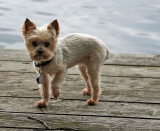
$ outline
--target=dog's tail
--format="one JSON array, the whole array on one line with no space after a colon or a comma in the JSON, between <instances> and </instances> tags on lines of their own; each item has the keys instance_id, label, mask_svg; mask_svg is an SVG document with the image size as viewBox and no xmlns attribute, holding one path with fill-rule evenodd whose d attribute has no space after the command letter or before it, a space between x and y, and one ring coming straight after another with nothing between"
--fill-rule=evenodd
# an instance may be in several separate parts
<instances>
[{"instance_id":1,"label":"dog's tail","mask_svg":"<svg viewBox=\"0 0 160 131\"><path fill-rule=\"evenodd\" d=\"M106 50L106 54L105 61L109 58L109 52L107 48Z\"/></svg>"},{"instance_id":2,"label":"dog's tail","mask_svg":"<svg viewBox=\"0 0 160 131\"><path fill-rule=\"evenodd\" d=\"M105 62L106 62L109 57L109 52L107 48L104 50L106 51L106 55L104 61L103 65Z\"/></svg>"},{"instance_id":3,"label":"dog's tail","mask_svg":"<svg viewBox=\"0 0 160 131\"><path fill-rule=\"evenodd\" d=\"M106 61L109 57L109 52L107 48L106 51Z\"/></svg>"}]
</instances>

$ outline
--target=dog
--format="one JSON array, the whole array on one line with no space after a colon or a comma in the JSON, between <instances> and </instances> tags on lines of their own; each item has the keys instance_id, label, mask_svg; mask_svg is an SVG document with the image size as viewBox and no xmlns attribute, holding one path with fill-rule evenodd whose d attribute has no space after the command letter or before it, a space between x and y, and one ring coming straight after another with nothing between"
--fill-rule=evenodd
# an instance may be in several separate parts
<instances>
[{"instance_id":1,"label":"dog","mask_svg":"<svg viewBox=\"0 0 160 131\"><path fill-rule=\"evenodd\" d=\"M35 23L26 18L26 19L22 28L22 32L24 39L25 45L28 51L31 60L33 60L36 71L40 76L37 80L40 86L41 94L42 99L35 104L41 108L45 108L48 104L50 97L50 88L51 86L53 97L58 98L60 94L59 86L63 82L65 78L67 73L67 69L72 67L76 65L85 81L86 87L84 90L82 90L83 95L89 95L93 96L86 102L89 105L93 105L97 104L101 93L100 88L100 78L101 68L105 61L107 60L109 52L107 48L103 42L99 39L95 37L85 34L76 33L70 34L62 38L58 38L60 32L60 28L57 19L48 24L38 28Z\"/></svg>"}]
</instances>

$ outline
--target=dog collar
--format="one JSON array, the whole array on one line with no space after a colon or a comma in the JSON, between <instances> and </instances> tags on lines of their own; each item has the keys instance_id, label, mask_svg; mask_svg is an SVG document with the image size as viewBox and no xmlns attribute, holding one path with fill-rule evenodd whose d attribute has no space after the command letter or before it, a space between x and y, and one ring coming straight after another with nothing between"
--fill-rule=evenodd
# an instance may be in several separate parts
<instances>
[{"instance_id":1,"label":"dog collar","mask_svg":"<svg viewBox=\"0 0 160 131\"><path fill-rule=\"evenodd\" d=\"M43 63L38 63L34 62L34 65L37 67L42 67L48 65L54 58L53 56L50 60L42 62Z\"/></svg>"}]
</instances>

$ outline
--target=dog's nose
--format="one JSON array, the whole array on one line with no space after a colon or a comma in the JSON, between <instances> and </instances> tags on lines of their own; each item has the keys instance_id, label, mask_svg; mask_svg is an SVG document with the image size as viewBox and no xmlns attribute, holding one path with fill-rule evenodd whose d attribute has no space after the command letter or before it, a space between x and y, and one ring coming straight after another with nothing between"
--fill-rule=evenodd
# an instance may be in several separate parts
<instances>
[{"instance_id":1,"label":"dog's nose","mask_svg":"<svg viewBox=\"0 0 160 131\"><path fill-rule=\"evenodd\" d=\"M43 54L43 48L39 48L38 50L38 54L41 55Z\"/></svg>"}]
</instances>

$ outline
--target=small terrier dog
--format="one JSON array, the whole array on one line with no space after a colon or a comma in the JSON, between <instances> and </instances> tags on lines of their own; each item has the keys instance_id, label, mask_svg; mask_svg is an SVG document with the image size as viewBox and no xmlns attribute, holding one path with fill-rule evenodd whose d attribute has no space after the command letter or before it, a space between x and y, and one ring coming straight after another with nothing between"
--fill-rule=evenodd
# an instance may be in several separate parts
<instances>
[{"instance_id":1,"label":"small terrier dog","mask_svg":"<svg viewBox=\"0 0 160 131\"><path fill-rule=\"evenodd\" d=\"M87 105L93 105L97 104L100 96L100 73L101 67L104 63L108 56L109 52L105 45L102 41L95 37L84 34L76 33L70 34L62 38L58 39L59 34L60 30L59 24L57 20L55 20L49 24L38 28L35 23L31 22L27 17L22 28L23 38L24 36L24 41L30 57L34 62L34 66L37 72L40 76L37 80L40 86L42 99L35 104L39 107L43 108L47 106L50 98L50 88L51 86L53 97L58 98L60 94L59 87L61 83L64 79L67 73L67 69L72 67L76 65L80 72L80 73L84 79L87 88L82 91L83 95L92 95L91 99L87 100Z\"/></svg>"}]
</instances>

